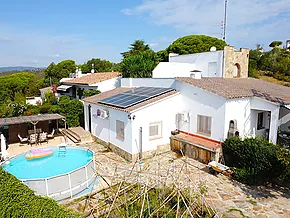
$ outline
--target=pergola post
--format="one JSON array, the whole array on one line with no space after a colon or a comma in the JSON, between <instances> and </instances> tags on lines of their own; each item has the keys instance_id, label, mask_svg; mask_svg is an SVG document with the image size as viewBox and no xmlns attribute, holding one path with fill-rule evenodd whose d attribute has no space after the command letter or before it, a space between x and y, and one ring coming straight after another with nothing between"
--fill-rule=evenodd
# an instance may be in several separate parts
<instances>
[{"instance_id":1,"label":"pergola post","mask_svg":"<svg viewBox=\"0 0 290 218\"><path fill-rule=\"evenodd\" d=\"M57 118L56 123L57 134L58 132L59 134L59 120Z\"/></svg>"},{"instance_id":2,"label":"pergola post","mask_svg":"<svg viewBox=\"0 0 290 218\"><path fill-rule=\"evenodd\" d=\"M38 145L37 134L36 130L36 126L39 121L35 121L37 122L32 122L30 123L34 125L35 142L35 144Z\"/></svg>"}]
</instances>

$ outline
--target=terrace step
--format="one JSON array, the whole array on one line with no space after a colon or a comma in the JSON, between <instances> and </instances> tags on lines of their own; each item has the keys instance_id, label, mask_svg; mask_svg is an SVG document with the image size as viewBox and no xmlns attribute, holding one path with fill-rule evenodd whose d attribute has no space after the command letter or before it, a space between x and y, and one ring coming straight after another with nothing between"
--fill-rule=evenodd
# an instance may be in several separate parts
<instances>
[{"instance_id":1,"label":"terrace step","mask_svg":"<svg viewBox=\"0 0 290 218\"><path fill-rule=\"evenodd\" d=\"M71 127L73 128L65 129L64 129L61 131L63 135L68 137L73 143L89 143L93 142L93 139L90 133L91 132L89 132L85 130L81 127Z\"/></svg>"},{"instance_id":2,"label":"terrace step","mask_svg":"<svg viewBox=\"0 0 290 218\"><path fill-rule=\"evenodd\" d=\"M73 143L79 143L81 141L80 137L70 130L68 129L64 129L60 131L62 132L61 133L65 136L69 138Z\"/></svg>"}]
</instances>

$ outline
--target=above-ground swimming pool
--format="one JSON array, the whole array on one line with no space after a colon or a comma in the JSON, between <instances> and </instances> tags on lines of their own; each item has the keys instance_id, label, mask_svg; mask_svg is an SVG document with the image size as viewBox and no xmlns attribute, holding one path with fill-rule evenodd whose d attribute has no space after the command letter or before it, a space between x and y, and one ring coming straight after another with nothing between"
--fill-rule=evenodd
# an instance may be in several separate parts
<instances>
[{"instance_id":1,"label":"above-ground swimming pool","mask_svg":"<svg viewBox=\"0 0 290 218\"><path fill-rule=\"evenodd\" d=\"M53 155L37 159L27 160L25 156L26 152L11 158L2 165L3 169L14 175L21 181L27 185L37 193L37 194L44 195L55 198L56 200L60 200L71 197L89 187L89 186L94 180L95 174L94 155L92 151L86 148L80 147L74 147L66 146L66 149L59 149L58 145L53 147L47 147L43 149L53 149Z\"/></svg>"}]
</instances>

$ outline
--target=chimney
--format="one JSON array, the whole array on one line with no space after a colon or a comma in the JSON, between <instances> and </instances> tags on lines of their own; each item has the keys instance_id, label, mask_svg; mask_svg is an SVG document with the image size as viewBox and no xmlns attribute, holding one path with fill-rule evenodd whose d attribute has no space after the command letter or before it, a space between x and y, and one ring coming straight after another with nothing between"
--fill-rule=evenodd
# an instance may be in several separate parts
<instances>
[{"instance_id":1,"label":"chimney","mask_svg":"<svg viewBox=\"0 0 290 218\"><path fill-rule=\"evenodd\" d=\"M190 78L199 79L203 78L202 77L202 72L198 70L194 70L190 72L193 72L190 74Z\"/></svg>"}]
</instances>

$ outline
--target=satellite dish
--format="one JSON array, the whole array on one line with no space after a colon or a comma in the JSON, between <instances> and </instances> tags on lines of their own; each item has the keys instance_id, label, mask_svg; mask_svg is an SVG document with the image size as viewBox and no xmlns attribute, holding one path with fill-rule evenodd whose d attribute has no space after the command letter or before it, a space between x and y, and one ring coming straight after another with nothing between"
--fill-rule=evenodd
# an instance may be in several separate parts
<instances>
[{"instance_id":1,"label":"satellite dish","mask_svg":"<svg viewBox=\"0 0 290 218\"><path fill-rule=\"evenodd\" d=\"M212 52L216 51L218 49L215 47L211 47L210 50Z\"/></svg>"}]
</instances>

